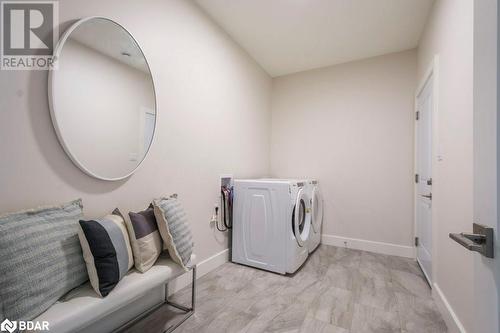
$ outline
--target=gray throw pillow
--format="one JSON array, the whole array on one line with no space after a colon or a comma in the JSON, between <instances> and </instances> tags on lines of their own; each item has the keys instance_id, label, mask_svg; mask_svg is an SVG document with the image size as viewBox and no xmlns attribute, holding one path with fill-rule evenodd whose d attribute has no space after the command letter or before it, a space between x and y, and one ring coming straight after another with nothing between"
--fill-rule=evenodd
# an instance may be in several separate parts
<instances>
[{"instance_id":1,"label":"gray throw pillow","mask_svg":"<svg viewBox=\"0 0 500 333\"><path fill-rule=\"evenodd\" d=\"M4 309L0 316L0 322L7 318L11 320L30 320L38 316L69 291L85 282L88 278L78 237L78 222L83 216L81 199L60 206L46 207L7 214L0 217L0 309Z\"/></svg>"},{"instance_id":2,"label":"gray throw pillow","mask_svg":"<svg viewBox=\"0 0 500 333\"><path fill-rule=\"evenodd\" d=\"M155 218L153 206L151 206L143 211L137 213L133 212L129 212L129 218L125 220L127 224L127 227L134 257L134 263L137 270L144 273L152 267L162 252L163 248L161 237L158 230L157 223Z\"/></svg>"},{"instance_id":3,"label":"gray throw pillow","mask_svg":"<svg viewBox=\"0 0 500 333\"><path fill-rule=\"evenodd\" d=\"M172 259L186 270L190 267L190 260L193 250L194 243L185 212L176 196L173 196L169 198L161 198L153 201L154 208L154 212L160 233L164 243L165 247L168 251Z\"/></svg>"}]
</instances>

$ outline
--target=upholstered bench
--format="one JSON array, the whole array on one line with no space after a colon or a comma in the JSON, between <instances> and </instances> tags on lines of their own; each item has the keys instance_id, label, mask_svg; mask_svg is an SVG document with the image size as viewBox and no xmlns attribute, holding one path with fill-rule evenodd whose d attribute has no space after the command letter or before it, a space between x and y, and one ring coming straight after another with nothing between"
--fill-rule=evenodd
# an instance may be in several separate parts
<instances>
[{"instance_id":1,"label":"upholstered bench","mask_svg":"<svg viewBox=\"0 0 500 333\"><path fill-rule=\"evenodd\" d=\"M170 302L167 298L167 283L186 272L177 264L163 254L155 264L146 273L141 273L133 269L122 279L109 295L104 298L99 297L89 284L87 283L71 291L41 315L34 319L34 321L49 321L50 332L94 332L92 333L119 331L129 326L166 303L186 312L183 318L166 331L170 332L193 314L195 305L196 265L193 265L192 301L191 308ZM191 258L191 263L196 263L194 254Z\"/></svg>"}]
</instances>

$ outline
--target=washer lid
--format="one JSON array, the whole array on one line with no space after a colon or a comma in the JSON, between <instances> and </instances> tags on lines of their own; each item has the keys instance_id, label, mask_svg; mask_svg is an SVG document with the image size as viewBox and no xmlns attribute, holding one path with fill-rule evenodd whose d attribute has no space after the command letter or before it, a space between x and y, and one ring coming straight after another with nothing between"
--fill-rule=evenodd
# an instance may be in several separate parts
<instances>
[{"instance_id":1,"label":"washer lid","mask_svg":"<svg viewBox=\"0 0 500 333\"><path fill-rule=\"evenodd\" d=\"M310 200L307 195L307 193L302 187L298 193L294 208L292 219L294 235L296 239L299 246L304 246L308 239L311 226L311 215Z\"/></svg>"},{"instance_id":2,"label":"washer lid","mask_svg":"<svg viewBox=\"0 0 500 333\"><path fill-rule=\"evenodd\" d=\"M314 232L319 233L321 229L321 226L323 218L323 199L320 191L318 186L314 186L312 193L311 209L312 213L312 225Z\"/></svg>"}]
</instances>

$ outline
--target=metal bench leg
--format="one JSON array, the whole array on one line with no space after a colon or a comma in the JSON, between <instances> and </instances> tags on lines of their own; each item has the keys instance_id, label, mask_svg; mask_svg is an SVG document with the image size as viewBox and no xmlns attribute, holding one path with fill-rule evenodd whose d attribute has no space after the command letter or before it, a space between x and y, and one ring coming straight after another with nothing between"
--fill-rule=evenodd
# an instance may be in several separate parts
<instances>
[{"instance_id":1,"label":"metal bench leg","mask_svg":"<svg viewBox=\"0 0 500 333\"><path fill-rule=\"evenodd\" d=\"M194 314L195 309L196 297L196 264L192 268L192 286L191 290L192 294L191 301L191 307L187 307L173 302L168 299L168 289L166 283L165 288L164 301L152 308L144 312L112 332L122 332L136 323L142 319L146 318L149 315L162 306L166 304L186 312L180 321L172 326L169 326L163 333L171 333L183 323L190 317Z\"/></svg>"},{"instance_id":2,"label":"metal bench leg","mask_svg":"<svg viewBox=\"0 0 500 333\"><path fill-rule=\"evenodd\" d=\"M196 297L196 265L194 265L192 269L192 283L191 294L192 292L191 299L191 307L187 307L174 302L168 299L168 289L165 285L165 303L171 306L186 312L186 313L179 322L168 328L163 333L171 333L189 318L193 315L195 311Z\"/></svg>"}]
</instances>

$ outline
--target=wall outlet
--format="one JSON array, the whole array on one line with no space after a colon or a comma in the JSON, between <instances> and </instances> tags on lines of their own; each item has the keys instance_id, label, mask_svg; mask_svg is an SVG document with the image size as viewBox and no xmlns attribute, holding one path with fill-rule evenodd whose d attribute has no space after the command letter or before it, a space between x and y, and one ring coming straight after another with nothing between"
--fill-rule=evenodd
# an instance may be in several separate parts
<instances>
[{"instance_id":1,"label":"wall outlet","mask_svg":"<svg viewBox=\"0 0 500 333\"><path fill-rule=\"evenodd\" d=\"M214 207L213 214L211 220L209 222L210 225L218 222L219 210L219 206L216 202L214 205Z\"/></svg>"}]
</instances>

